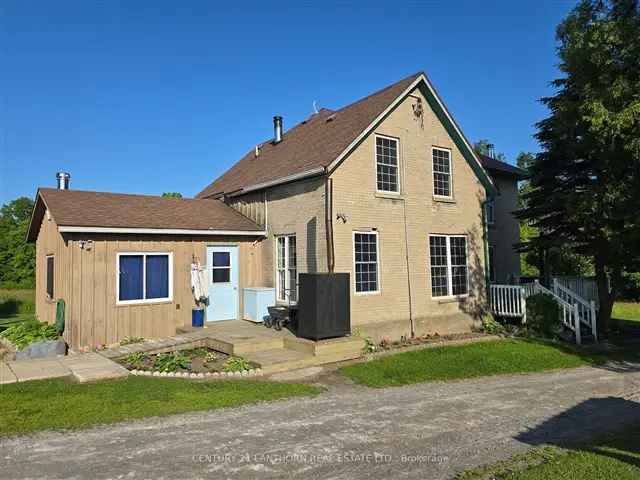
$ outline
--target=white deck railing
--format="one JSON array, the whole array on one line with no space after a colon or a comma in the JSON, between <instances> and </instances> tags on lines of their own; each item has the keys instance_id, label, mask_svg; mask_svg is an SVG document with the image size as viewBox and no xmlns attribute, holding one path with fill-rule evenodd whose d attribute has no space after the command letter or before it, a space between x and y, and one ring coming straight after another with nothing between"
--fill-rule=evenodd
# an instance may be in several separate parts
<instances>
[{"instance_id":1,"label":"white deck railing","mask_svg":"<svg viewBox=\"0 0 640 480\"><path fill-rule=\"evenodd\" d=\"M526 324L526 299L524 291L521 286L492 284L490 287L490 301L492 312L498 315L506 317L522 317L522 322Z\"/></svg>"},{"instance_id":2,"label":"white deck railing","mask_svg":"<svg viewBox=\"0 0 640 480\"><path fill-rule=\"evenodd\" d=\"M597 340L595 306L593 302L587 302L574 293L555 282L553 292L537 282L523 285L504 285L494 284L490 285L490 302L492 314L507 317L522 317L522 322L526 324L526 299L530 296L537 294L546 294L551 296L559 306L561 322L575 334L576 343L581 344L581 323L588 325L591 329L595 339Z\"/></svg>"}]
</instances>

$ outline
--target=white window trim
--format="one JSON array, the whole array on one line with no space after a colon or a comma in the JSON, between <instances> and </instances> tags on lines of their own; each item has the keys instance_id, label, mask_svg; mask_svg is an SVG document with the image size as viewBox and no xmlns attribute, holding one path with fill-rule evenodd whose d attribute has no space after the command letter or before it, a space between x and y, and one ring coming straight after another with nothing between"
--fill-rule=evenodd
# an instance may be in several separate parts
<instances>
[{"instance_id":1,"label":"white window trim","mask_svg":"<svg viewBox=\"0 0 640 480\"><path fill-rule=\"evenodd\" d=\"M48 300L53 300L53 296L50 296L47 290L48 290L48 259L53 257L54 261L54 268L53 289L53 293L55 297L55 254L50 254L45 256L45 295Z\"/></svg>"},{"instance_id":2,"label":"white window trim","mask_svg":"<svg viewBox=\"0 0 640 480\"><path fill-rule=\"evenodd\" d=\"M295 233L287 234L275 235L274 239L275 243L275 274L276 296L276 304L293 305L297 305L298 291L298 281L297 277L298 273L297 257L297 237ZM285 274L285 283L291 290L291 283L289 263L289 237L296 237L296 277L294 283L296 290L296 301L291 301L290 296L290 292L284 292L284 300L280 298L279 272L278 259L279 252L278 247L278 238L285 238L284 266Z\"/></svg>"},{"instance_id":3,"label":"white window trim","mask_svg":"<svg viewBox=\"0 0 640 480\"><path fill-rule=\"evenodd\" d=\"M164 303L173 301L173 252L168 252L118 252L116 256L116 305L130 305L143 304ZM151 255L168 255L168 297L162 298L127 300L121 301L119 298L120 260L120 256L141 256L145 257ZM143 258L143 297L146 297L146 262Z\"/></svg>"},{"instance_id":4,"label":"white window trim","mask_svg":"<svg viewBox=\"0 0 640 480\"><path fill-rule=\"evenodd\" d=\"M495 255L495 245L488 245L488 259L489 281L491 282L495 282L496 280L495 261L496 260Z\"/></svg>"},{"instance_id":5,"label":"white window trim","mask_svg":"<svg viewBox=\"0 0 640 480\"><path fill-rule=\"evenodd\" d=\"M494 225L495 223L495 199L490 199L484 204L486 205L485 210L486 219L487 225ZM491 220L489 217L489 204L491 207Z\"/></svg>"},{"instance_id":6,"label":"white window trim","mask_svg":"<svg viewBox=\"0 0 640 480\"><path fill-rule=\"evenodd\" d=\"M400 138L379 134L375 134L373 143L374 153L374 161L375 183L375 189L376 193L384 195L400 196L402 191L401 182L402 178L401 173L401 155ZM397 191L385 190L378 190L377 171L378 166L377 157L377 138L383 138L395 141L397 146Z\"/></svg>"},{"instance_id":7,"label":"white window trim","mask_svg":"<svg viewBox=\"0 0 640 480\"><path fill-rule=\"evenodd\" d=\"M433 146L431 148L431 172L432 194L433 198L437 199L448 200L454 200L453 169L453 157L452 150L449 148ZM435 194L435 181L434 176L435 172L434 167L434 159L433 154L435 150L444 151L449 152L449 181L450 195L448 196Z\"/></svg>"},{"instance_id":8,"label":"white window trim","mask_svg":"<svg viewBox=\"0 0 640 480\"><path fill-rule=\"evenodd\" d=\"M381 290L381 273L380 264L381 266L379 250L380 251L379 235L377 230L372 230L368 231L362 230L352 231L353 268L353 284L354 294L358 296L375 295L380 294ZM356 234L371 234L376 236L376 259L377 289L373 291L359 292L357 291L356 280L356 257L355 238Z\"/></svg>"},{"instance_id":9,"label":"white window trim","mask_svg":"<svg viewBox=\"0 0 640 480\"><path fill-rule=\"evenodd\" d=\"M429 277L431 298L435 300L459 299L468 297L470 292L469 277L469 244L467 235L452 234L429 234ZM431 281L431 266L430 243L431 237L446 237L447 265L447 290L448 294L444 296L433 296ZM451 238L465 238L466 256L466 281L467 293L463 294L453 295L452 269L451 254Z\"/></svg>"}]
</instances>

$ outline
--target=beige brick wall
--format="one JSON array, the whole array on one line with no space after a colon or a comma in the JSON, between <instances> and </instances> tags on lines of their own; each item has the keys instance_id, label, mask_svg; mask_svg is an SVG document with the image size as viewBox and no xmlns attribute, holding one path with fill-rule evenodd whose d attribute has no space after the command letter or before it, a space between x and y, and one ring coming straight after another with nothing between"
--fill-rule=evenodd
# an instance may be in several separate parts
<instances>
[{"instance_id":1,"label":"beige brick wall","mask_svg":"<svg viewBox=\"0 0 640 480\"><path fill-rule=\"evenodd\" d=\"M267 192L267 210L268 236L264 243L264 278L271 279L267 286L275 286L275 237L284 234L295 234L297 245L296 251L298 272L327 272L324 205L325 177L317 177L271 188Z\"/></svg>"},{"instance_id":2,"label":"beige brick wall","mask_svg":"<svg viewBox=\"0 0 640 480\"><path fill-rule=\"evenodd\" d=\"M428 106L420 91L416 91L406 99L375 129L375 133L398 138L400 143L401 193L396 199L376 194L375 137L371 133L331 175L334 182L334 214L345 213L348 222L334 221L336 272L350 272L352 279L352 325L377 338L383 335L395 337L410 334L410 309L416 325L416 333L443 333L469 330L475 315L484 304L485 287L481 205L485 198L485 190L443 126ZM428 236L433 233L468 235L470 284L472 292L468 298L443 301L431 298L428 249ZM372 294L355 294L353 283L353 231L378 229L380 293ZM453 202L436 201L433 197L431 146L451 149L453 178ZM423 124L414 117L412 105L416 103L416 97L421 97L425 112ZM411 303L409 299L409 284L411 292Z\"/></svg>"},{"instance_id":3,"label":"beige brick wall","mask_svg":"<svg viewBox=\"0 0 640 480\"><path fill-rule=\"evenodd\" d=\"M494 247L495 283L505 283L515 276L520 276L520 257L512 246L518 242L520 237L518 220L511 213L517 209L518 203L518 195L517 180L511 177L492 175L499 192L495 199L494 215L495 219L494 225L488 225L488 232L489 244Z\"/></svg>"}]
</instances>

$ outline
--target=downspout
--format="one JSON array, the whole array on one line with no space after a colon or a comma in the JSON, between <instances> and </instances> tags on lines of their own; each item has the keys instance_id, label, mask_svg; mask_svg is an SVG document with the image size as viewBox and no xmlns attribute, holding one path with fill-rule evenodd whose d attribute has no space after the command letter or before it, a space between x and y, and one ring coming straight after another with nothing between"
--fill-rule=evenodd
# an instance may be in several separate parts
<instances>
[{"instance_id":1,"label":"downspout","mask_svg":"<svg viewBox=\"0 0 640 480\"><path fill-rule=\"evenodd\" d=\"M327 255L327 268L329 273L333 273L335 264L334 260L335 256L334 250L333 231L333 225L332 221L333 215L333 194L333 181L327 174L325 181L325 231Z\"/></svg>"},{"instance_id":2,"label":"downspout","mask_svg":"<svg viewBox=\"0 0 640 480\"><path fill-rule=\"evenodd\" d=\"M490 282L489 259L488 232L488 227L486 219L486 204L490 201L491 197L487 197L481 204L481 216L482 222L483 240L484 260L485 288L485 293L487 301L490 299Z\"/></svg>"},{"instance_id":3,"label":"downspout","mask_svg":"<svg viewBox=\"0 0 640 480\"><path fill-rule=\"evenodd\" d=\"M408 233L407 226L406 205L406 201L403 201L404 230L405 236L405 255L407 275L408 298L409 306L409 316L410 324L411 338L415 338L415 330L414 321L412 313L412 295L411 290L410 271L410 267L408 247Z\"/></svg>"}]
</instances>

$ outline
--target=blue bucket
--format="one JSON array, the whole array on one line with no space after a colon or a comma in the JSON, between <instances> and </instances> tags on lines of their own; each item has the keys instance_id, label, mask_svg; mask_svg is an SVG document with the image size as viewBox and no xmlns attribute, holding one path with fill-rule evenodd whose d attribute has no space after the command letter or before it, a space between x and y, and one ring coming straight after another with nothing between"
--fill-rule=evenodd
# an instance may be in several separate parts
<instances>
[{"instance_id":1,"label":"blue bucket","mask_svg":"<svg viewBox=\"0 0 640 480\"><path fill-rule=\"evenodd\" d=\"M204 323L204 309L193 308L192 313L192 326L195 327L203 327Z\"/></svg>"}]
</instances>

